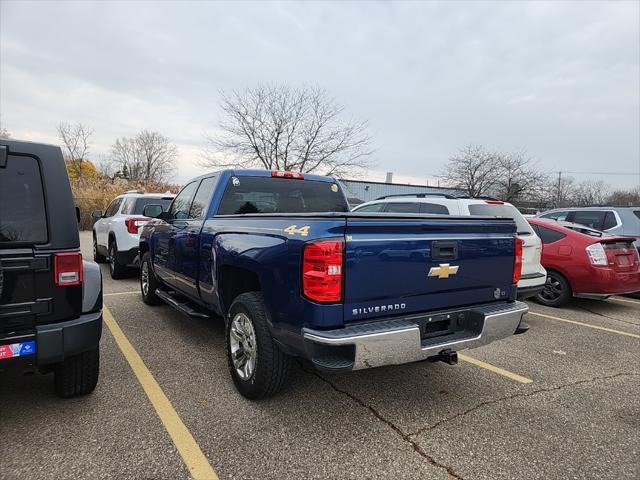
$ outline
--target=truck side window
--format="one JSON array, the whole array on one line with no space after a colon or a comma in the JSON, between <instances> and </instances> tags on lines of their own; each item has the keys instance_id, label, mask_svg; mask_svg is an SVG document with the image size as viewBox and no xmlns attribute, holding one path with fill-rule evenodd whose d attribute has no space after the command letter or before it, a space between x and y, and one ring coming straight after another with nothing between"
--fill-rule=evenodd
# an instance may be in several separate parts
<instances>
[{"instance_id":1,"label":"truck side window","mask_svg":"<svg viewBox=\"0 0 640 480\"><path fill-rule=\"evenodd\" d=\"M171 206L169 213L172 219L182 220L189 219L189 212L194 195L199 182L195 181L185 186L175 198Z\"/></svg>"},{"instance_id":2,"label":"truck side window","mask_svg":"<svg viewBox=\"0 0 640 480\"><path fill-rule=\"evenodd\" d=\"M201 181L200 185L195 196L188 216L193 219L203 219L207 211L207 207L209 206L209 200L217 179L216 177L207 177Z\"/></svg>"}]
</instances>

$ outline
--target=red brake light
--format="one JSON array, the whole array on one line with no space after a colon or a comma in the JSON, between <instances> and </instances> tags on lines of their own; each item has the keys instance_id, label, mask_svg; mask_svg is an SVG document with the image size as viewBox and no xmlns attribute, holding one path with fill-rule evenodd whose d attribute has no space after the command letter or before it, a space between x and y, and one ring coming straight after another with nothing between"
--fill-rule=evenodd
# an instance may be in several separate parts
<instances>
[{"instance_id":1,"label":"red brake light","mask_svg":"<svg viewBox=\"0 0 640 480\"><path fill-rule=\"evenodd\" d=\"M323 303L337 303L342 302L343 262L344 244L343 240L332 240L328 241L320 241L307 243L304 248L302 271L302 288L304 296L311 300Z\"/></svg>"},{"instance_id":2,"label":"red brake light","mask_svg":"<svg viewBox=\"0 0 640 480\"><path fill-rule=\"evenodd\" d=\"M272 171L271 174L272 177L285 178L295 179L299 179L303 180L304 178L304 174L300 172L280 171Z\"/></svg>"},{"instance_id":3,"label":"red brake light","mask_svg":"<svg viewBox=\"0 0 640 480\"><path fill-rule=\"evenodd\" d=\"M485 203L488 204L492 204L501 205L505 203L503 201L495 200L485 200Z\"/></svg>"},{"instance_id":4,"label":"red brake light","mask_svg":"<svg viewBox=\"0 0 640 480\"><path fill-rule=\"evenodd\" d=\"M137 218L128 218L125 220L125 224L129 233L134 234L138 234L138 229L146 224L150 220L145 217L139 217Z\"/></svg>"},{"instance_id":5,"label":"red brake light","mask_svg":"<svg viewBox=\"0 0 640 480\"><path fill-rule=\"evenodd\" d=\"M516 236L515 241L514 264L512 280L512 284L517 284L520 279L522 270L523 257L523 240Z\"/></svg>"},{"instance_id":6,"label":"red brake light","mask_svg":"<svg viewBox=\"0 0 640 480\"><path fill-rule=\"evenodd\" d=\"M54 285L62 287L78 285L82 284L83 278L83 270L82 257L80 253L59 253L54 256Z\"/></svg>"}]
</instances>

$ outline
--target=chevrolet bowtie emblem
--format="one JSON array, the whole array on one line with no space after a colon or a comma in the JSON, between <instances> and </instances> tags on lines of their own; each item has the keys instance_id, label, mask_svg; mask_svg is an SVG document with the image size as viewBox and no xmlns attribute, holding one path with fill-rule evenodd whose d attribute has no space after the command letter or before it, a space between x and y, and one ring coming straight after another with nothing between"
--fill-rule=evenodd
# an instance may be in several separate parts
<instances>
[{"instance_id":1,"label":"chevrolet bowtie emblem","mask_svg":"<svg viewBox=\"0 0 640 480\"><path fill-rule=\"evenodd\" d=\"M449 264L441 264L437 267L431 267L429 271L428 276L433 277L431 276L436 276L441 279L444 278L449 278L449 276L454 275L458 272L459 266L452 266Z\"/></svg>"}]
</instances>

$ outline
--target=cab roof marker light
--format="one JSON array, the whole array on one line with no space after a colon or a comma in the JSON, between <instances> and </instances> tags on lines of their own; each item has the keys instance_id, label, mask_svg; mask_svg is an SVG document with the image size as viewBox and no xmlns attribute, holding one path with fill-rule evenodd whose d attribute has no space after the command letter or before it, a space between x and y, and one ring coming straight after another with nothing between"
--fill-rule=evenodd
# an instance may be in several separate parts
<instances>
[{"instance_id":1,"label":"cab roof marker light","mask_svg":"<svg viewBox=\"0 0 640 480\"><path fill-rule=\"evenodd\" d=\"M304 174L301 172L279 171L273 170L275 171L271 171L271 176L273 177L282 178L297 179L304 180Z\"/></svg>"}]
</instances>

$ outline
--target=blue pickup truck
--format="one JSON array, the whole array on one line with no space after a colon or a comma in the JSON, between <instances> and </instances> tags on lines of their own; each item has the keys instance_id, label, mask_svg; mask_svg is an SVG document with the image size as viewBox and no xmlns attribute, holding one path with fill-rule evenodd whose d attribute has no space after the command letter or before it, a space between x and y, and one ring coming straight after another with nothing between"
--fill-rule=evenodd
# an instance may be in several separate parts
<instances>
[{"instance_id":1,"label":"blue pickup truck","mask_svg":"<svg viewBox=\"0 0 640 480\"><path fill-rule=\"evenodd\" d=\"M194 179L183 188L165 213L160 205L148 205L143 213L151 218L140 234L141 275L140 280L143 301L149 305L165 302L192 317L224 317L226 325L226 346L230 372L239 393L254 400L274 394L284 384L292 357L301 357L324 371L347 371L426 360L457 361L456 350L474 348L527 330L522 320L528 306L516 300L516 285L520 276L522 248L512 219L485 217L465 217L351 213L340 185L332 178L298 173L249 170L224 170Z\"/></svg>"}]
</instances>

